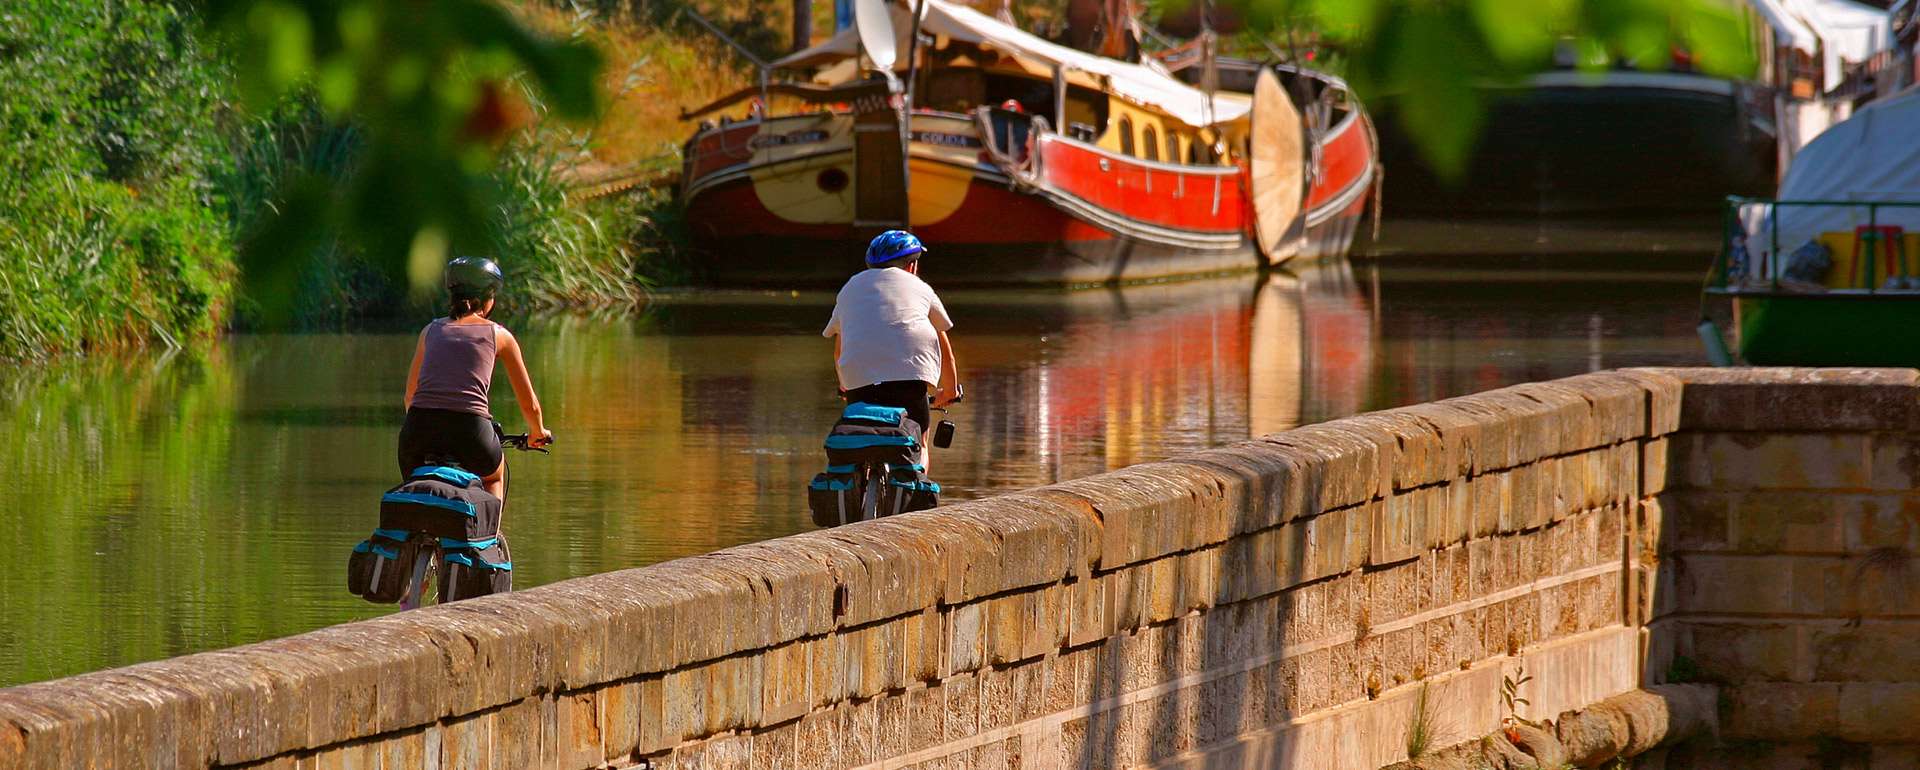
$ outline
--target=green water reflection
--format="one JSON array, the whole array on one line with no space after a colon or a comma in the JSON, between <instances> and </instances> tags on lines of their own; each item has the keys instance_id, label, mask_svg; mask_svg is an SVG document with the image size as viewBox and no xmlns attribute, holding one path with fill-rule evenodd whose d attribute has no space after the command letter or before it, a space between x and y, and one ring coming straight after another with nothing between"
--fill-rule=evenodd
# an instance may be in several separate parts
<instances>
[{"instance_id":1,"label":"green water reflection","mask_svg":"<svg viewBox=\"0 0 1920 770\"><path fill-rule=\"evenodd\" d=\"M373 527L376 495L395 480L394 446L411 334L238 336L203 354L87 362L0 373L0 464L8 493L0 496L0 686L271 638L389 612L344 591L345 553ZM1331 265L1293 276L1241 277L1104 291L948 294L969 402L955 411L960 438L933 463L951 501L1050 483L1363 410L1624 364L1697 364L1695 292L1685 281L1642 284L1403 279ZM819 336L832 296L725 294L667 298L639 319L538 321L518 326L558 440L553 456L514 455L507 522L519 588L673 558L808 529L801 486L823 463L818 441L837 410L829 342ZM518 409L498 400L495 409L517 427Z\"/></svg>"}]
</instances>

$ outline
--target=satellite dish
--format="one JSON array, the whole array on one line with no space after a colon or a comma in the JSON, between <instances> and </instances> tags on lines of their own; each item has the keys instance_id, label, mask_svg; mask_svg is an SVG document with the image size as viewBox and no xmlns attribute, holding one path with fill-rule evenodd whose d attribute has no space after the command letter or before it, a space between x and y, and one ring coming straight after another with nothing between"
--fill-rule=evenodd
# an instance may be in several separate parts
<instances>
[{"instance_id":1,"label":"satellite dish","mask_svg":"<svg viewBox=\"0 0 1920 770\"><path fill-rule=\"evenodd\" d=\"M876 69L891 74L897 59L897 40L887 0L855 0L855 24L861 45Z\"/></svg>"},{"instance_id":2,"label":"satellite dish","mask_svg":"<svg viewBox=\"0 0 1920 770\"><path fill-rule=\"evenodd\" d=\"M1293 257L1298 247L1286 243L1288 235L1300 214L1305 193L1304 172L1304 135L1301 117L1271 69L1262 69L1256 82L1251 118L1249 183L1254 213L1257 245L1270 264L1277 265Z\"/></svg>"}]
</instances>

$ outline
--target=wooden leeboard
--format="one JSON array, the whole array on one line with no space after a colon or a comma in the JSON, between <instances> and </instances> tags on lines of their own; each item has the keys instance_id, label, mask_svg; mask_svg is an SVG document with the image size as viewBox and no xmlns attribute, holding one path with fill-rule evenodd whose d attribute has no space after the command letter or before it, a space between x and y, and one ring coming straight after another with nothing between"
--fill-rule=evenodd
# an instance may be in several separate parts
<instances>
[{"instance_id":1,"label":"wooden leeboard","mask_svg":"<svg viewBox=\"0 0 1920 770\"><path fill-rule=\"evenodd\" d=\"M1285 245L1286 236L1300 213L1305 193L1304 175L1305 171L1304 133L1300 115L1272 70L1262 70L1257 80L1251 117L1249 184L1255 218L1255 233L1258 246L1270 264L1279 264L1292 256L1294 251Z\"/></svg>"},{"instance_id":2,"label":"wooden leeboard","mask_svg":"<svg viewBox=\"0 0 1920 770\"><path fill-rule=\"evenodd\" d=\"M854 227L857 238L869 238L887 229L907 229L908 186L902 111L882 98L875 98L857 106L854 121ZM862 106L874 107L869 111L861 111Z\"/></svg>"}]
</instances>

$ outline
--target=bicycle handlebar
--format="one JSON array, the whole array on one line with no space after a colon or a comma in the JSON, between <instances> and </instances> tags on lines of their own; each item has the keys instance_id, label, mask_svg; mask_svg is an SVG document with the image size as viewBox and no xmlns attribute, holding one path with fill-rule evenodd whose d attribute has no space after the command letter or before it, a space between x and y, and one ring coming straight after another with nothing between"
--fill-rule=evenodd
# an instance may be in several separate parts
<instances>
[{"instance_id":1,"label":"bicycle handlebar","mask_svg":"<svg viewBox=\"0 0 1920 770\"><path fill-rule=\"evenodd\" d=\"M507 434L502 437L502 447L509 447L521 451L535 451L547 454L549 450L545 448L553 443L553 439L549 438L547 444L539 446L535 446L530 443L530 434L524 433L520 434Z\"/></svg>"}]
</instances>

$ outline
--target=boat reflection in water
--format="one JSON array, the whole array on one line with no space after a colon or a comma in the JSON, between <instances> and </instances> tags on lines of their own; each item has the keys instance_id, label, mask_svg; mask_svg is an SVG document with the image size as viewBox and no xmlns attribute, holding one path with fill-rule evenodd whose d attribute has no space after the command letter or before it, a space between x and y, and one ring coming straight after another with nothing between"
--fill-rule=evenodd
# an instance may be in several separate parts
<instances>
[{"instance_id":1,"label":"boat reflection in water","mask_svg":"<svg viewBox=\"0 0 1920 770\"><path fill-rule=\"evenodd\" d=\"M1371 319L1345 261L1314 267L1299 275L1281 273L1042 295L960 294L948 299L956 320L956 347L969 381L969 402L955 411L965 431L952 452L935 454L937 476L961 498L1028 488L1236 441L1356 410L1365 391L1372 335Z\"/></svg>"}]
</instances>

